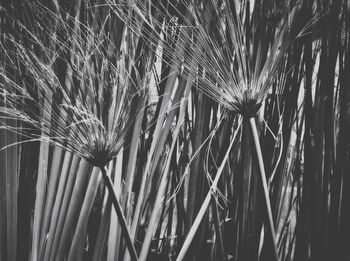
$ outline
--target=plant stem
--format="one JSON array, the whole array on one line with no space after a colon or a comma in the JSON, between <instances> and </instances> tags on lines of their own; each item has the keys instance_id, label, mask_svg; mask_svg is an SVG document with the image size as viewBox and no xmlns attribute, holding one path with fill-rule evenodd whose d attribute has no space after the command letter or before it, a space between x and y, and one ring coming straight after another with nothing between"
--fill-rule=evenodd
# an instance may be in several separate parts
<instances>
[{"instance_id":1,"label":"plant stem","mask_svg":"<svg viewBox=\"0 0 350 261\"><path fill-rule=\"evenodd\" d=\"M264 165L259 138L257 128L254 117L252 117L249 119L252 131L255 146L258 160L261 177L263 187L266 206L268 217L270 231L274 249L275 257L275 261L279 261L278 251L277 247L275 229L272 214L271 206L268 188L266 178L265 170Z\"/></svg>"},{"instance_id":2,"label":"plant stem","mask_svg":"<svg viewBox=\"0 0 350 261\"><path fill-rule=\"evenodd\" d=\"M209 205L211 201L212 193L216 192L218 182L223 172L224 167L228 159L231 150L235 140L238 133L238 128L230 144L219 168L217 172L214 180L210 188L194 221L191 228L190 229L185 240L176 260L177 261L181 261L185 259L185 256L200 225Z\"/></svg>"},{"instance_id":3,"label":"plant stem","mask_svg":"<svg viewBox=\"0 0 350 261\"><path fill-rule=\"evenodd\" d=\"M136 260L138 259L136 250L135 249L134 245L131 239L130 233L128 229L124 215L123 215L121 207L114 190L112 182L103 166L102 168L101 166L101 171L110 196L115 210L121 226L126 242L127 247L131 256L132 260Z\"/></svg>"},{"instance_id":4,"label":"plant stem","mask_svg":"<svg viewBox=\"0 0 350 261\"><path fill-rule=\"evenodd\" d=\"M211 193L214 192L210 189L206 196L206 197L196 217L190 230L180 251L176 260L176 261L180 261L184 260L186 254L200 225L202 220L209 205L211 200Z\"/></svg>"},{"instance_id":5,"label":"plant stem","mask_svg":"<svg viewBox=\"0 0 350 261\"><path fill-rule=\"evenodd\" d=\"M224 250L224 246L222 234L220 224L219 212L217 204L217 202L213 201L212 204L213 212L213 216L216 233L216 235L218 242L218 247L219 247L218 251L220 260L226 261L227 260L226 257Z\"/></svg>"}]
</instances>

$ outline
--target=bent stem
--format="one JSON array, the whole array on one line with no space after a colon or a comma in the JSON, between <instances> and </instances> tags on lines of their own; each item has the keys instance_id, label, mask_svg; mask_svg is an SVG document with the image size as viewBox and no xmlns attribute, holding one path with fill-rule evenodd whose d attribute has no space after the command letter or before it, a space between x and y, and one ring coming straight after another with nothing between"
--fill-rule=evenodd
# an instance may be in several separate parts
<instances>
[{"instance_id":1,"label":"bent stem","mask_svg":"<svg viewBox=\"0 0 350 261\"><path fill-rule=\"evenodd\" d=\"M122 229L123 234L125 238L127 247L131 256L132 260L136 260L138 259L136 251L130 235L124 215L123 215L121 206L114 191L112 182L107 173L104 167L100 167L103 177L113 204L115 210Z\"/></svg>"},{"instance_id":2,"label":"bent stem","mask_svg":"<svg viewBox=\"0 0 350 261\"><path fill-rule=\"evenodd\" d=\"M275 261L279 261L278 251L277 247L275 229L272 214L271 206L268 188L267 184L265 171L263 159L260 145L258 133L256 123L254 117L252 117L249 119L252 131L255 146L258 160L261 177L263 187L266 206L267 213L268 215L269 227L273 244L274 251L275 255Z\"/></svg>"}]
</instances>

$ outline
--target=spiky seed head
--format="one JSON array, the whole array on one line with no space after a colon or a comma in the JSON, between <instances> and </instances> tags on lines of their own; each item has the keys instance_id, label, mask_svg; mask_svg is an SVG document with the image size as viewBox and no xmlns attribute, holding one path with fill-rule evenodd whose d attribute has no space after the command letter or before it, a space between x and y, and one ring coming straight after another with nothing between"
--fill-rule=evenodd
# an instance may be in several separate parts
<instances>
[{"instance_id":1,"label":"spiky seed head","mask_svg":"<svg viewBox=\"0 0 350 261\"><path fill-rule=\"evenodd\" d=\"M248 118L255 116L256 114L259 110L261 106L261 102L256 99L257 98L252 97L252 96L249 90L245 90L247 91L244 91L242 100L238 103L233 106L237 107L237 112L246 117L250 117Z\"/></svg>"},{"instance_id":2,"label":"spiky seed head","mask_svg":"<svg viewBox=\"0 0 350 261\"><path fill-rule=\"evenodd\" d=\"M267 38L265 29L253 22L250 27L245 27L242 19L246 14L239 13L233 2L228 0L220 1L210 0L201 5L180 1L181 10L186 10L176 13L181 24L177 24L178 32L171 41L161 41L162 53L168 55L173 58L170 65L184 68L180 71L191 80L197 81L196 87L223 106L233 111L246 115L252 116L256 114L264 99L271 89L274 80L278 77L285 62L284 56L295 35L288 34L294 30L289 30L295 20L299 8L298 3L282 20L276 27L275 34ZM125 21L132 30L140 35L146 33L140 29L146 24L149 38L152 44L158 39L162 39L161 35L166 35L168 39L173 37L166 32L168 27L165 21L173 20L174 13L169 13L167 6L161 2L154 3L148 1L144 2L132 0L120 0L117 4L111 0L106 0L118 16ZM138 19L131 18L124 10L133 10ZM178 8L176 3L171 3L172 10ZM152 9L155 15L153 18L148 11ZM169 43L176 41L175 45ZM194 64L197 69L192 69Z\"/></svg>"},{"instance_id":3,"label":"spiky seed head","mask_svg":"<svg viewBox=\"0 0 350 261\"><path fill-rule=\"evenodd\" d=\"M0 64L0 97L3 102L0 108L0 120L5 124L7 118L15 119L26 124L14 130L31 139L40 140L63 147L86 159L96 166L103 167L107 162L116 157L123 145L124 138L133 121L145 106L149 76L149 72L138 72L128 51L127 42L124 38L119 46L114 45L113 35L105 35L102 30L88 24L82 24L72 17L64 18L59 13L55 13L38 4L32 4L37 26L33 28L28 28L17 20L13 20L19 35L25 35L26 43L12 35L7 34L0 35L5 41L0 47L0 54L3 59Z\"/></svg>"}]
</instances>

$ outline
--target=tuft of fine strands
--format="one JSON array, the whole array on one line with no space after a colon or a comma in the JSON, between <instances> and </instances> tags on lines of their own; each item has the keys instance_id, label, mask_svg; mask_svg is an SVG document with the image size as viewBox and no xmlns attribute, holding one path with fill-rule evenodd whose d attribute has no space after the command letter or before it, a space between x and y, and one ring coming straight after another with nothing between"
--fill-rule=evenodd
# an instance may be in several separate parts
<instances>
[{"instance_id":1,"label":"tuft of fine strands","mask_svg":"<svg viewBox=\"0 0 350 261\"><path fill-rule=\"evenodd\" d=\"M149 45L160 49L166 55L173 58L170 65L179 68L179 70L198 82L196 86L209 96L225 107L240 114L250 116L255 115L264 99L271 89L273 84L281 70L285 70L285 54L288 48L298 35L293 25L298 13L299 4L287 12L281 22L277 24L271 44L257 28L251 28L243 23L249 13L241 13L239 3L235 1L224 0L220 1L211 0L204 3L197 1L149 1L121 0L117 2L107 0L107 2L118 16L138 35L146 34ZM262 48L268 48L268 57L263 57L265 52ZM196 70L192 70L194 62ZM165 34L168 39L162 39Z\"/></svg>"},{"instance_id":2,"label":"tuft of fine strands","mask_svg":"<svg viewBox=\"0 0 350 261\"><path fill-rule=\"evenodd\" d=\"M35 8L37 17L35 26L30 28L13 18L15 32L1 34L0 60L0 116L1 128L12 129L6 123L6 119L16 119L22 124L13 130L27 137L31 140L39 140L60 146L85 158L95 166L103 166L110 160L116 157L123 144L124 138L132 122L145 104L149 75L146 71L141 77L135 66L133 57L128 51L126 40L131 34L127 31L123 32L121 43L117 47L115 36L105 33L103 28L110 19L109 15L101 20L102 26L92 25L87 27L73 17L62 17L60 10L52 11L42 5L36 4Z\"/></svg>"}]
</instances>

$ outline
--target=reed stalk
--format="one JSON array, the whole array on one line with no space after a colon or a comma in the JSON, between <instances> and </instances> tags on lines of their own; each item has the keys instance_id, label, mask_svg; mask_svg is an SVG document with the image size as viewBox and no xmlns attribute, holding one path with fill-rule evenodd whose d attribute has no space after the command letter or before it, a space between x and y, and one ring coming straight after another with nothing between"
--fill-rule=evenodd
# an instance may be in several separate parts
<instances>
[{"instance_id":1,"label":"reed stalk","mask_svg":"<svg viewBox=\"0 0 350 261\"><path fill-rule=\"evenodd\" d=\"M105 184L107 188L112 201L112 203L116 212L118 218L122 229L122 232L124 235L129 252L132 259L133 260L138 260L138 256L132 240L131 237L130 232L127 225L121 206L118 200L115 192L113 186L113 184L104 167L100 167Z\"/></svg>"},{"instance_id":2,"label":"reed stalk","mask_svg":"<svg viewBox=\"0 0 350 261\"><path fill-rule=\"evenodd\" d=\"M229 157L230 152L234 144L236 137L239 132L238 133L238 129L233 137L222 162L217 172L214 180L208 192L194 221L188 234L176 259L176 261L180 261L185 259L186 254L197 231L200 225L209 205L212 199L213 194L214 194L217 189L217 185L223 172L224 167Z\"/></svg>"},{"instance_id":3,"label":"reed stalk","mask_svg":"<svg viewBox=\"0 0 350 261\"><path fill-rule=\"evenodd\" d=\"M264 164L261 149L256 123L254 117L251 117L249 120L252 132L252 134L256 151L259 167L263 189L266 206L266 210L268 218L268 225L272 240L275 257L275 260L278 261L280 260L279 257L277 244L276 239L275 227L273 219L270 198L267 183Z\"/></svg>"}]
</instances>

